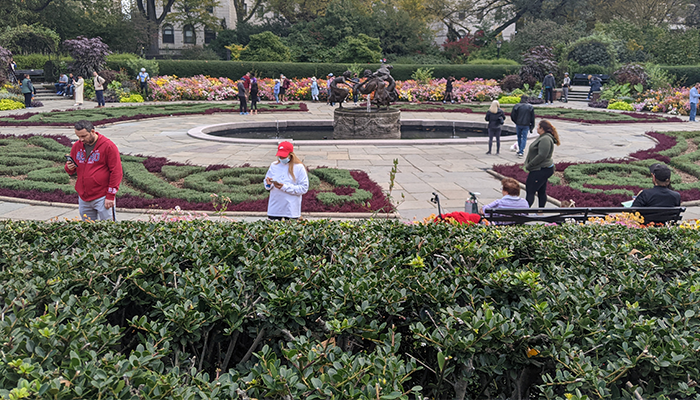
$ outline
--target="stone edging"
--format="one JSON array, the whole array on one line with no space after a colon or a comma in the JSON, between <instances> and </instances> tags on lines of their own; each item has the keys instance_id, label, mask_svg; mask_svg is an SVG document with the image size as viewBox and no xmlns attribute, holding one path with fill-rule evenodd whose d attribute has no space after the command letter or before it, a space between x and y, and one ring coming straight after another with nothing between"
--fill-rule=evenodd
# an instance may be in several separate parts
<instances>
[{"instance_id":1,"label":"stone edging","mask_svg":"<svg viewBox=\"0 0 700 400\"><path fill-rule=\"evenodd\" d=\"M308 213L302 213L302 217L318 219L332 218L339 219L369 219L373 218L382 219L400 219L400 215L398 212L390 213L343 213L321 212L310 212ZM0 202L6 202L19 203L31 205L77 209L77 205L19 198L4 196L0 196ZM219 215L230 217L268 217L266 212L227 211L222 213L211 211L181 210L184 212L195 212L207 214L209 216L215 216ZM117 207L116 210L120 212L144 214L160 214L169 211L161 209L147 209L125 208Z\"/></svg>"}]
</instances>

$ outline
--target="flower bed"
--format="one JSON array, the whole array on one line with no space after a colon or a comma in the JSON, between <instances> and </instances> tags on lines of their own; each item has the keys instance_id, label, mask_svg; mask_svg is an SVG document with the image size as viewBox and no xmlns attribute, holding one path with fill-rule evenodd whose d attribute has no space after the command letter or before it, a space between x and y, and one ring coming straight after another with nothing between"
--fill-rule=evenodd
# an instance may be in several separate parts
<instances>
[{"instance_id":1,"label":"flower bed","mask_svg":"<svg viewBox=\"0 0 700 400\"><path fill-rule=\"evenodd\" d=\"M550 178L547 193L558 200L574 200L577 207L619 207L622 202L628 201L642 189L649 188L652 184L648 168L652 163L659 162L667 163L676 170L671 179L673 189L679 191L683 202L700 200L700 167L697 163L700 158L700 149L688 153L689 144L700 145L700 132L675 132L659 133L652 132L647 133L659 142L653 149L640 151L630 154L627 159L604 160L592 163L556 163L555 168L556 174ZM511 177L523 183L526 183L527 173L522 168L522 164L515 165L494 165L493 170L503 175Z\"/></svg>"},{"instance_id":2,"label":"flower bed","mask_svg":"<svg viewBox=\"0 0 700 400\"><path fill-rule=\"evenodd\" d=\"M124 178L118 197L118 207L135 208L170 209L178 206L182 209L215 211L217 207L212 202L212 193L227 200L229 211L266 211L268 194L262 184L267 168L215 166L199 167L169 162L165 158L139 157L122 155ZM63 169L64 155L69 151L70 141L67 137L54 138L27 135L19 138L2 134L0 143L3 152L0 156L0 194L7 196L77 204L78 199L74 189L74 182ZM324 168L309 171L310 189L303 197L302 212L372 212L389 211L393 209L379 186L369 178L366 172Z\"/></svg>"},{"instance_id":3,"label":"flower bed","mask_svg":"<svg viewBox=\"0 0 700 400\"><path fill-rule=\"evenodd\" d=\"M237 99L237 82L227 78L213 78L201 75L189 78L180 78L173 76L162 76L152 79L149 84L153 99L161 101L192 100L203 100L212 101ZM457 80L453 84L453 98L459 102L490 101L497 98L501 94L501 90L496 80L475 79L470 81ZM420 83L414 80L398 81L396 86L400 101L443 101L446 83L446 79L435 79L428 83ZM311 77L302 79L290 79L291 83L286 93L286 100L311 100ZM270 101L275 100L274 93L274 80L269 78L258 79L259 95L262 100ZM327 80L318 78L317 83L320 90L319 100L325 100L327 96Z\"/></svg>"},{"instance_id":4,"label":"flower bed","mask_svg":"<svg viewBox=\"0 0 700 400\"><path fill-rule=\"evenodd\" d=\"M143 222L99 223L0 221L0 294L6 302L0 322L0 395L5 398L108 399L401 399L477 399L536 398L540 399L633 398L634 391L649 399L694 399L697 388L687 382L700 376L697 325L700 321L698 229L672 228L630 229L620 226L574 226L466 227L447 224L408 225L389 221L340 222L322 221L235 223L191 222L159 223Z\"/></svg>"},{"instance_id":5,"label":"flower bed","mask_svg":"<svg viewBox=\"0 0 700 400\"><path fill-rule=\"evenodd\" d=\"M668 113L674 115L689 115L690 106L689 105L689 88L680 87L682 88L671 88L647 91L641 95L633 105L636 111L646 111L664 113Z\"/></svg>"},{"instance_id":6,"label":"flower bed","mask_svg":"<svg viewBox=\"0 0 700 400\"><path fill-rule=\"evenodd\" d=\"M85 119L90 121L95 125L169 116L202 114L206 115L216 113L239 113L238 104L215 104L199 103L197 104L171 104L118 107L109 107L98 109L78 109L56 110L44 113L29 113L10 115L0 117L0 126L73 126L76 120ZM282 112L309 111L305 103L287 103L285 104L259 104L259 112Z\"/></svg>"}]
</instances>

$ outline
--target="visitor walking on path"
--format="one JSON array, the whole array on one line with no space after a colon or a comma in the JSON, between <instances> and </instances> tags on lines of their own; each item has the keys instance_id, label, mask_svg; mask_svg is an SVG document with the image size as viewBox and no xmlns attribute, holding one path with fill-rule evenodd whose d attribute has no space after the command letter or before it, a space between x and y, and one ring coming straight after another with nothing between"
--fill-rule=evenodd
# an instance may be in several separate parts
<instances>
[{"instance_id":1,"label":"visitor walking on path","mask_svg":"<svg viewBox=\"0 0 700 400\"><path fill-rule=\"evenodd\" d=\"M291 83L291 82L286 76L282 75L280 77L282 84L281 82L280 95L280 99L283 103L286 99L286 95L290 87Z\"/></svg>"},{"instance_id":2,"label":"visitor walking on path","mask_svg":"<svg viewBox=\"0 0 700 400\"><path fill-rule=\"evenodd\" d=\"M101 108L105 106L104 93L104 87L105 79L99 75L96 71L93 71L93 83L96 95L96 99L98 104L96 108Z\"/></svg>"},{"instance_id":3,"label":"visitor walking on path","mask_svg":"<svg viewBox=\"0 0 700 400\"><path fill-rule=\"evenodd\" d=\"M32 83L28 74L24 74L20 89L24 96L25 104L26 109L32 108L31 105L32 99L36 91Z\"/></svg>"},{"instance_id":4,"label":"visitor walking on path","mask_svg":"<svg viewBox=\"0 0 700 400\"><path fill-rule=\"evenodd\" d=\"M696 117L698 101L700 99L700 95L698 91L700 88L700 83L697 83L690 89L689 96L690 109L689 114L689 122L696 122Z\"/></svg>"},{"instance_id":5,"label":"visitor walking on path","mask_svg":"<svg viewBox=\"0 0 700 400\"><path fill-rule=\"evenodd\" d=\"M518 148L517 153L517 157L523 157L524 149L526 145L528 132L532 133L535 127L535 118L534 107L528 103L528 96L523 95L519 103L514 106L511 112L511 119L516 125L517 144Z\"/></svg>"},{"instance_id":6,"label":"visitor walking on path","mask_svg":"<svg viewBox=\"0 0 700 400\"><path fill-rule=\"evenodd\" d=\"M560 146L560 142L558 134L556 130L550 122L546 120L542 120L539 124L537 131L540 136L530 145L524 166L525 170L529 172L526 182L526 200L531 207L535 199L537 193L539 208L545 207L547 200L546 188L547 186L547 180L554 174L554 165L552 157L554 150L554 145Z\"/></svg>"},{"instance_id":7,"label":"visitor walking on path","mask_svg":"<svg viewBox=\"0 0 700 400\"><path fill-rule=\"evenodd\" d=\"M79 75L77 81L75 81L74 88L75 98L75 102L74 106L81 106L83 103L84 84L84 80L82 76Z\"/></svg>"},{"instance_id":8,"label":"visitor walking on path","mask_svg":"<svg viewBox=\"0 0 700 400\"><path fill-rule=\"evenodd\" d=\"M556 84L555 79L551 72L544 77L543 83L545 94L545 104L550 103L548 104L553 104L553 92Z\"/></svg>"},{"instance_id":9,"label":"visitor walking on path","mask_svg":"<svg viewBox=\"0 0 700 400\"><path fill-rule=\"evenodd\" d=\"M450 103L454 103L453 94L453 84L455 80L454 76L450 76L446 81L446 88L443 103L446 103L448 100Z\"/></svg>"},{"instance_id":10,"label":"visitor walking on path","mask_svg":"<svg viewBox=\"0 0 700 400\"><path fill-rule=\"evenodd\" d=\"M115 198L121 182L123 174L119 151L115 144L104 136L96 132L91 122L84 120L80 120L74 124L75 133L79 140L73 144L70 154L63 169L70 175L77 174L75 188L79 196L79 212L83 221L89 220L93 221L100 220L116 220L116 215L114 211L115 203Z\"/></svg>"},{"instance_id":11,"label":"visitor walking on path","mask_svg":"<svg viewBox=\"0 0 700 400\"><path fill-rule=\"evenodd\" d=\"M311 91L312 101L319 101L319 93L320 93L317 80L315 76L311 78Z\"/></svg>"},{"instance_id":12,"label":"visitor walking on path","mask_svg":"<svg viewBox=\"0 0 700 400\"><path fill-rule=\"evenodd\" d=\"M489 139L487 155L492 153L492 147L493 139L496 138L496 154L500 154L500 147L501 127L505 121L505 115L503 110L501 109L498 101L494 100L486 114L485 119L488 123L488 131Z\"/></svg>"},{"instance_id":13,"label":"visitor walking on path","mask_svg":"<svg viewBox=\"0 0 700 400\"><path fill-rule=\"evenodd\" d=\"M250 110L252 114L257 115L258 111L257 105L259 98L259 87L257 79L252 73L250 76L251 81L250 84L250 97L251 105Z\"/></svg>"},{"instance_id":14,"label":"visitor walking on path","mask_svg":"<svg viewBox=\"0 0 700 400\"><path fill-rule=\"evenodd\" d=\"M276 156L278 159L271 164L266 175L264 183L265 189L270 191L267 214L270 220L296 219L300 218L301 212L302 197L308 190L309 186L309 182L306 168L298 157L294 154L292 143L285 141L278 145Z\"/></svg>"},{"instance_id":15,"label":"visitor walking on path","mask_svg":"<svg viewBox=\"0 0 700 400\"><path fill-rule=\"evenodd\" d=\"M281 82L279 79L275 79L275 84L273 89L273 93L275 98L276 103L280 104L280 99L279 97L281 89Z\"/></svg>"},{"instance_id":16,"label":"visitor walking on path","mask_svg":"<svg viewBox=\"0 0 700 400\"><path fill-rule=\"evenodd\" d=\"M148 81L150 77L145 68L141 68L140 72L137 77L138 80L140 84L140 87L145 101L148 97Z\"/></svg>"},{"instance_id":17,"label":"visitor walking on path","mask_svg":"<svg viewBox=\"0 0 700 400\"><path fill-rule=\"evenodd\" d=\"M239 110L241 115L248 115L247 101L246 97L246 93L244 85L244 80L242 77L238 82L237 86L238 92L238 96L240 103Z\"/></svg>"},{"instance_id":18,"label":"visitor walking on path","mask_svg":"<svg viewBox=\"0 0 700 400\"><path fill-rule=\"evenodd\" d=\"M566 72L565 75L562 85L563 102L568 103L568 97L569 89L571 85L571 81L568 72Z\"/></svg>"}]
</instances>

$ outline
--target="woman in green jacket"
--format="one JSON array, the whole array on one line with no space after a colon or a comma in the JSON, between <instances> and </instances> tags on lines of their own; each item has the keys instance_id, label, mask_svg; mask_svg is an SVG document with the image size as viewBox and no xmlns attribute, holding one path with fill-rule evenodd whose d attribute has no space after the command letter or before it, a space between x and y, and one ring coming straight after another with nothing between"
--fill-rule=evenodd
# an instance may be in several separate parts
<instances>
[{"instance_id":1,"label":"woman in green jacket","mask_svg":"<svg viewBox=\"0 0 700 400\"><path fill-rule=\"evenodd\" d=\"M28 74L24 74L23 79L21 83L21 92L23 93L25 100L25 108L31 108L31 103L33 96L35 92L35 89L32 84Z\"/></svg>"},{"instance_id":2,"label":"woman in green jacket","mask_svg":"<svg viewBox=\"0 0 700 400\"><path fill-rule=\"evenodd\" d=\"M556 130L548 120L540 120L537 131L540 136L530 145L524 166L525 170L529 172L526 182L526 199L531 208L535 199L535 194L537 194L540 208L545 207L547 199L546 189L548 178L552 176L554 172L554 164L552 158L555 144L560 145L559 137Z\"/></svg>"}]
</instances>

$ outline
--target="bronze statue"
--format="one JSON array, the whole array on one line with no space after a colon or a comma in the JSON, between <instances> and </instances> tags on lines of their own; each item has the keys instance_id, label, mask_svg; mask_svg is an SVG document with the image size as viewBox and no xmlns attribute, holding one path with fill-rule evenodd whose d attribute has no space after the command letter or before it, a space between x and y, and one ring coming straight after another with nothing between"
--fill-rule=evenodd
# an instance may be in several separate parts
<instances>
[{"instance_id":1,"label":"bronze statue","mask_svg":"<svg viewBox=\"0 0 700 400\"><path fill-rule=\"evenodd\" d=\"M349 93L349 88L353 87L348 81L352 75L352 71L345 71L343 75L336 78L331 81L330 87L331 93L329 97L329 103L339 102L339 108L343 108L342 105L343 101L345 101ZM348 86L348 88L344 88L337 86L341 84Z\"/></svg>"},{"instance_id":2,"label":"bronze statue","mask_svg":"<svg viewBox=\"0 0 700 400\"><path fill-rule=\"evenodd\" d=\"M390 72L393 66L389 65L382 65L374 74L369 70L365 70L363 76L366 80L361 83L357 84L352 88L362 95L367 95L374 92L374 98L372 102L379 108L384 107L388 109L389 104L398 100L398 93L396 90L396 84Z\"/></svg>"}]
</instances>

